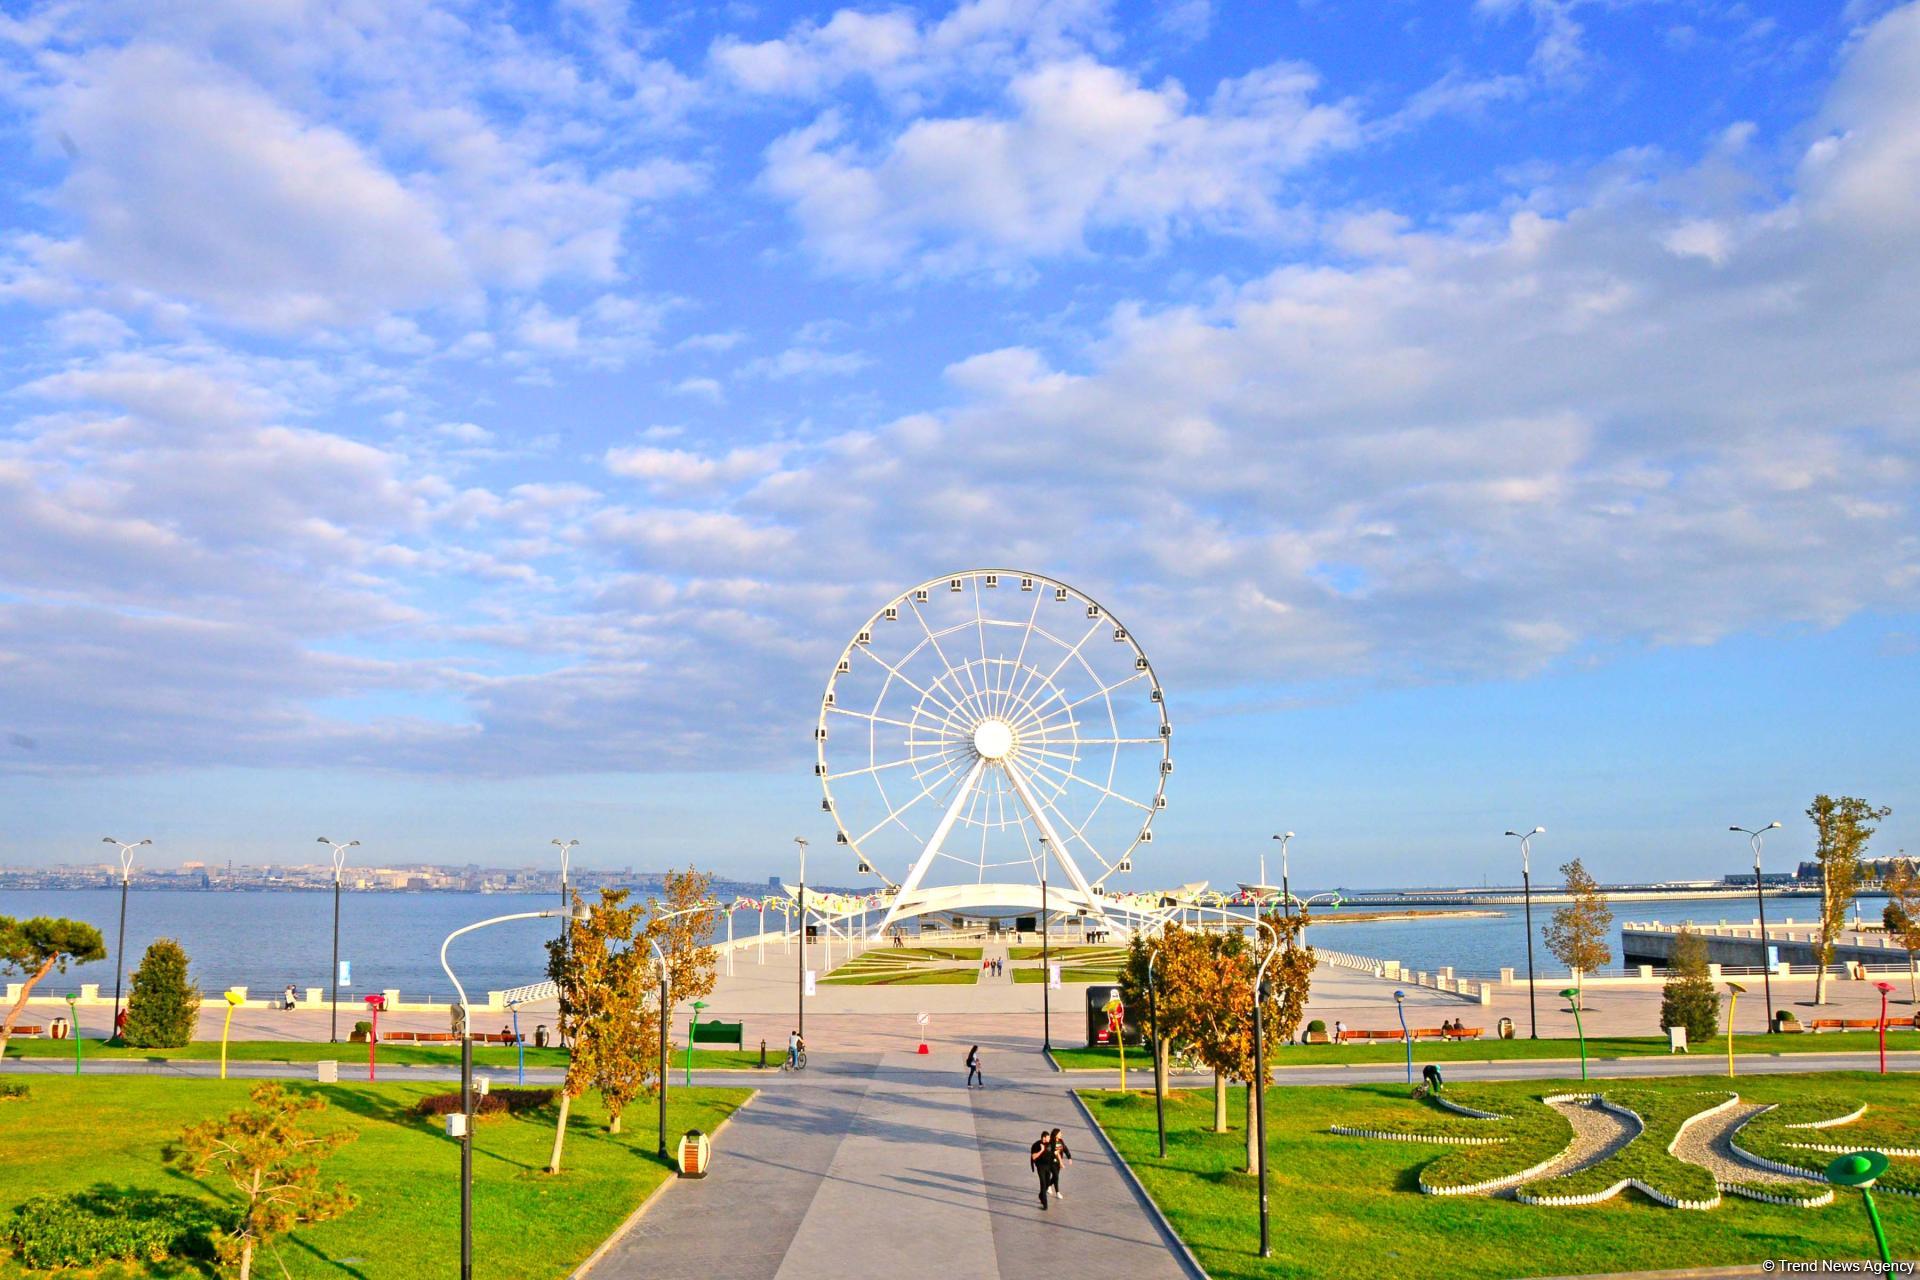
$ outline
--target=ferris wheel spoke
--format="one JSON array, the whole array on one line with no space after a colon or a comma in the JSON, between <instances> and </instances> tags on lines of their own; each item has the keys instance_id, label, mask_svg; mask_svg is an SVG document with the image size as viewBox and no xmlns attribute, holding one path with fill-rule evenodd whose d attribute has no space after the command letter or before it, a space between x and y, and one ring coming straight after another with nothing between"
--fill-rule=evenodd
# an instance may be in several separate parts
<instances>
[{"instance_id":1,"label":"ferris wheel spoke","mask_svg":"<svg viewBox=\"0 0 1920 1280\"><path fill-rule=\"evenodd\" d=\"M963 805L976 790L985 765L985 760L976 760L945 809L940 821L909 873L902 881L900 889L879 928L882 933L917 890L934 858L950 833Z\"/></svg>"},{"instance_id":2,"label":"ferris wheel spoke","mask_svg":"<svg viewBox=\"0 0 1920 1280\"><path fill-rule=\"evenodd\" d=\"M874 653L870 645L855 645L856 649L864 654L872 661L888 672L890 677L898 680L921 695L923 699L928 698L947 706L950 711L955 709L931 691L923 687L904 674L902 670ZM883 698L885 692L884 687L880 693Z\"/></svg>"},{"instance_id":3,"label":"ferris wheel spoke","mask_svg":"<svg viewBox=\"0 0 1920 1280\"><path fill-rule=\"evenodd\" d=\"M827 774L828 782L836 782L855 777L875 774L890 769L910 766L925 760L938 759L938 755L912 756L842 772Z\"/></svg>"},{"instance_id":4,"label":"ferris wheel spoke","mask_svg":"<svg viewBox=\"0 0 1920 1280\"><path fill-rule=\"evenodd\" d=\"M1042 722L1054 719L1098 698L1110 698L1113 693L1136 681L1144 678L1147 673L1137 671L1111 684L1104 685L1070 702L1063 702L1059 708L1037 718ZM1056 687L1054 693L1037 703L1031 704L1030 710L1036 713L1055 698L1060 696L1060 690Z\"/></svg>"},{"instance_id":5,"label":"ferris wheel spoke","mask_svg":"<svg viewBox=\"0 0 1920 1280\"><path fill-rule=\"evenodd\" d=\"M909 601L909 605L931 644L936 655L945 669L940 679L944 679L960 669L946 654L936 635L919 607L918 602ZM968 707L968 700L963 696L959 702L962 707ZM970 714L979 715L978 706L971 706Z\"/></svg>"},{"instance_id":6,"label":"ferris wheel spoke","mask_svg":"<svg viewBox=\"0 0 1920 1280\"><path fill-rule=\"evenodd\" d=\"M1153 806L1133 799L1109 787L1093 781L1073 771L1051 763L1039 762L1038 767L1055 771L1065 780L1078 783L1082 786L1130 806L1150 813L1154 812Z\"/></svg>"},{"instance_id":7,"label":"ferris wheel spoke","mask_svg":"<svg viewBox=\"0 0 1920 1280\"><path fill-rule=\"evenodd\" d=\"M915 727L909 722L876 715L872 713L850 708L835 706L827 708L829 713L858 718L864 720L875 723L883 723L907 729Z\"/></svg>"},{"instance_id":8,"label":"ferris wheel spoke","mask_svg":"<svg viewBox=\"0 0 1920 1280\"><path fill-rule=\"evenodd\" d=\"M1082 895L1092 913L1104 920L1105 913L1086 878L1073 858L1071 853L1048 818L1046 807L1036 802L1031 788L1019 767L1008 760L1003 766L1021 801L1029 812L1072 882Z\"/></svg>"},{"instance_id":9,"label":"ferris wheel spoke","mask_svg":"<svg viewBox=\"0 0 1920 1280\"><path fill-rule=\"evenodd\" d=\"M1001 705L1003 709L1010 704L1013 697L1013 676L1024 669L1025 656L1034 631L1044 593L1035 591L1033 607L1023 630L1020 646L1013 660Z\"/></svg>"}]
</instances>

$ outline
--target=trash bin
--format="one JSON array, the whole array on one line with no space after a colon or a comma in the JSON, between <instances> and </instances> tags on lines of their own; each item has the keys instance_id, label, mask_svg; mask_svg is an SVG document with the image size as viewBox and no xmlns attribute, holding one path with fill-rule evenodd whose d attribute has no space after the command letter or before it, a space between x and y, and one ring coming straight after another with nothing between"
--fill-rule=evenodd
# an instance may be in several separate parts
<instances>
[{"instance_id":1,"label":"trash bin","mask_svg":"<svg viewBox=\"0 0 1920 1280\"><path fill-rule=\"evenodd\" d=\"M710 1156L710 1140L702 1131L695 1129L686 1132L680 1140L678 1161L680 1176L684 1177L701 1178L707 1175Z\"/></svg>"},{"instance_id":2,"label":"trash bin","mask_svg":"<svg viewBox=\"0 0 1920 1280\"><path fill-rule=\"evenodd\" d=\"M69 1024L66 1018L55 1017L50 1023L48 1033L50 1038L56 1040L62 1040L67 1038L69 1033Z\"/></svg>"},{"instance_id":3,"label":"trash bin","mask_svg":"<svg viewBox=\"0 0 1920 1280\"><path fill-rule=\"evenodd\" d=\"M548 1046L549 1040L548 1028L543 1024L535 1026L533 1040L535 1047L543 1048Z\"/></svg>"}]
</instances>

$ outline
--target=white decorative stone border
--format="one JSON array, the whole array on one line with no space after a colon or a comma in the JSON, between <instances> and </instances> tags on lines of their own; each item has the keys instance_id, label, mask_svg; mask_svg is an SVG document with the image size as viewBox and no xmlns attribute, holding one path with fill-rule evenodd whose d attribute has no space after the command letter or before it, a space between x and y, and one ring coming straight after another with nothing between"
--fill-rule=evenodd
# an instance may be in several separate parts
<instances>
[{"instance_id":1,"label":"white decorative stone border","mask_svg":"<svg viewBox=\"0 0 1920 1280\"><path fill-rule=\"evenodd\" d=\"M1723 1102L1689 1117L1676 1128L1674 1137L1667 1147L1667 1154L1672 1155L1688 1128L1697 1121L1720 1113L1739 1105L1741 1100L1737 1093L1733 1093Z\"/></svg>"},{"instance_id":2,"label":"white decorative stone border","mask_svg":"<svg viewBox=\"0 0 1920 1280\"><path fill-rule=\"evenodd\" d=\"M1819 1195L1806 1198L1776 1195L1761 1191L1753 1187L1724 1182L1719 1184L1720 1190L1725 1193L1770 1204L1811 1209L1832 1204L1836 1194L1830 1186L1823 1189Z\"/></svg>"},{"instance_id":3,"label":"white decorative stone border","mask_svg":"<svg viewBox=\"0 0 1920 1280\"><path fill-rule=\"evenodd\" d=\"M1506 1114L1481 1111L1453 1102L1440 1094L1430 1095L1431 1100L1441 1107L1472 1118L1483 1119L1502 1119L1511 1118Z\"/></svg>"},{"instance_id":4,"label":"white decorative stone border","mask_svg":"<svg viewBox=\"0 0 1920 1280\"><path fill-rule=\"evenodd\" d=\"M1516 1191L1515 1199L1524 1204L1553 1207L1564 1207L1596 1204L1609 1199L1631 1185L1659 1203L1671 1208L1705 1210L1717 1207L1722 1202L1717 1190L1712 1201L1693 1201L1674 1199L1633 1177L1628 1177L1601 1191L1587 1194L1564 1196L1531 1196L1522 1191Z\"/></svg>"},{"instance_id":5,"label":"white decorative stone border","mask_svg":"<svg viewBox=\"0 0 1920 1280\"><path fill-rule=\"evenodd\" d=\"M1449 1196L1458 1195L1481 1194L1521 1183L1545 1171L1566 1158L1578 1142L1577 1135L1567 1146L1548 1159L1528 1169L1476 1184L1442 1187L1425 1182L1424 1170L1419 1185L1423 1194ZM1594 1092L1548 1095L1541 1100L1546 1104L1565 1102L1591 1102L1599 1096ZM1479 1114L1467 1108L1435 1098L1442 1105L1469 1115ZM1486 1118L1505 1118L1489 1114Z\"/></svg>"},{"instance_id":6,"label":"white decorative stone border","mask_svg":"<svg viewBox=\"0 0 1920 1280\"><path fill-rule=\"evenodd\" d=\"M1868 1104L1862 1103L1856 1110L1846 1115L1825 1120L1782 1126L1789 1129L1823 1129L1848 1124L1860 1119L1868 1109Z\"/></svg>"},{"instance_id":7,"label":"white decorative stone border","mask_svg":"<svg viewBox=\"0 0 1920 1280\"><path fill-rule=\"evenodd\" d=\"M1328 1133L1343 1136L1354 1136L1373 1139L1425 1143L1436 1145L1463 1146L1497 1145L1508 1140L1500 1137L1453 1137L1427 1134L1391 1132L1335 1125L1329 1128Z\"/></svg>"},{"instance_id":8,"label":"white decorative stone border","mask_svg":"<svg viewBox=\"0 0 1920 1280\"><path fill-rule=\"evenodd\" d=\"M1798 1149L1816 1151L1821 1153L1843 1155L1863 1149L1860 1145L1842 1145L1815 1143L1786 1143L1785 1145ZM1920 1158L1920 1148L1873 1147L1888 1157L1913 1158Z\"/></svg>"}]
</instances>

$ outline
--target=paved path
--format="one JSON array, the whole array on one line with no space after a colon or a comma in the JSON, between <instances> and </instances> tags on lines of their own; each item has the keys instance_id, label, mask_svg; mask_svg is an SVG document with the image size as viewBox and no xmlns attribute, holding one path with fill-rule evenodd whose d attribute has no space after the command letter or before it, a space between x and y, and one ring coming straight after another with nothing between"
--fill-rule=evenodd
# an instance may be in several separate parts
<instances>
[{"instance_id":1,"label":"paved path","mask_svg":"<svg viewBox=\"0 0 1920 1280\"><path fill-rule=\"evenodd\" d=\"M1101 1270L1136 1280L1179 1280L1189 1274L1067 1094L1072 1078L1047 1071L1035 1059L988 1058L989 1088L967 1090L955 1062L904 1052L861 1058L838 1057L767 1087L725 1130L709 1178L677 1183L591 1271L593 1280L799 1280L820 1277L885 1280L920 1272L952 1280L1082 1273L1097 1256ZM1075 1159L1062 1178L1067 1197L1042 1213L1027 1162L1028 1147L1043 1126L1061 1128Z\"/></svg>"}]
</instances>

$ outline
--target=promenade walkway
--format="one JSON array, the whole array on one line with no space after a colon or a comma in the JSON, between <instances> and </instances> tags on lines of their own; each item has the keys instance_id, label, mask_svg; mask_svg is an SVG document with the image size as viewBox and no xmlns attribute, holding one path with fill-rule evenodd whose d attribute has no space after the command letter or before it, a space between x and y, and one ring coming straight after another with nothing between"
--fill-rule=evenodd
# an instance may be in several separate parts
<instances>
[{"instance_id":1,"label":"promenade walkway","mask_svg":"<svg viewBox=\"0 0 1920 1280\"><path fill-rule=\"evenodd\" d=\"M987 1055L988 1088L967 1090L956 1054L933 1057L894 1053L817 1059L815 1068L768 1087L728 1125L709 1177L677 1183L589 1273L591 1280L794 1280L825 1276L858 1280L930 1275L952 1280L1083 1274L1092 1267L1135 1280L1177 1280L1190 1274L1068 1095L1074 1078L1049 1071L1034 1053ZM1075 1159L1062 1176L1066 1197L1042 1213L1027 1162L1028 1147L1042 1127L1061 1127Z\"/></svg>"}]
</instances>

